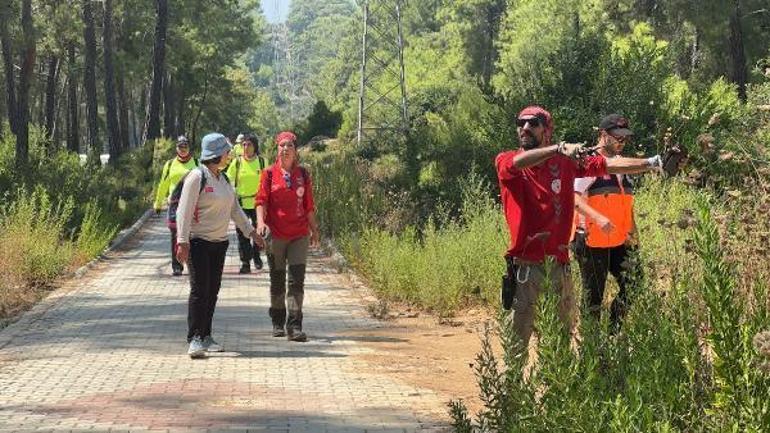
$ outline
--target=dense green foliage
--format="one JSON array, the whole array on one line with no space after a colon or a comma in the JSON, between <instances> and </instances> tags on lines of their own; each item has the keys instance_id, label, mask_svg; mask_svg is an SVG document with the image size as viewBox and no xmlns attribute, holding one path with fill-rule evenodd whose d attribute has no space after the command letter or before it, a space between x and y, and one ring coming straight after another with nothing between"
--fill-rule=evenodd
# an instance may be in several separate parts
<instances>
[{"instance_id":1,"label":"dense green foliage","mask_svg":"<svg viewBox=\"0 0 770 433\"><path fill-rule=\"evenodd\" d=\"M147 141L153 71L160 71L160 110L158 114L162 137L187 134L193 142L192 152L198 154L195 143L202 134L214 130L232 134L251 129L263 135L277 130L275 114L259 109L265 99L245 65L246 50L259 48L264 19L255 0L224 1L118 0L112 2L25 0L0 2L0 31L3 83L0 87L0 191L4 204L0 220L3 230L0 245L5 257L0 263L0 317L5 317L30 303L63 272L86 262L102 252L117 230L135 221L147 207L158 165L173 155L173 144L166 140ZM165 36L160 42L165 48L165 59L156 70L153 43L161 24L165 22ZM110 153L109 165L101 165L97 159L102 153ZM29 133L18 125L23 113L29 122ZM110 122L110 106L118 112L116 122ZM95 55L89 55L88 42L94 42ZM95 98L86 98L89 88Z\"/></svg>"},{"instance_id":2,"label":"dense green foliage","mask_svg":"<svg viewBox=\"0 0 770 433\"><path fill-rule=\"evenodd\" d=\"M314 89L313 96L344 112L339 138L322 154L310 157L317 186L320 226L335 240L351 263L383 298L410 302L446 315L471 304L497 306L507 232L494 197L497 187L492 163L495 153L517 147L513 117L526 104L541 103L555 115L557 140L594 142L596 124L603 115L616 111L628 116L636 135L628 153L651 155L675 143L690 151L689 165L679 178L664 181L645 175L635 201L641 241L640 259L645 275L632 292L632 306L620 334L611 336L607 325L582 317L580 355L573 354L556 315L556 300L547 295L540 302L538 361L535 375L527 379L510 325L503 320L500 331L504 352L501 360L488 340L475 365L484 410L472 417L459 401L451 406L457 432L602 431L652 431L665 432L768 431L769 405L767 330L769 323L767 224L761 216L770 210L770 50L769 15L759 1L707 2L606 0L600 1L439 1L409 2L405 12L407 88L410 114L410 142L380 141L357 149L351 144L356 122L356 70L338 77L334 89ZM393 86L393 78L385 78L379 88ZM340 58L329 58L326 65L340 64ZM339 47L343 58L350 48Z\"/></svg>"},{"instance_id":3,"label":"dense green foliage","mask_svg":"<svg viewBox=\"0 0 770 433\"><path fill-rule=\"evenodd\" d=\"M526 381L509 325L500 329L504 351L501 365L488 343L475 365L485 409L472 421L460 403L452 405L457 431L766 431L770 422L767 333L770 326L767 213L770 208L770 22L765 0L706 1L664 0L431 0L407 2L402 10L410 133L399 140L385 134L354 147L361 61L361 8L352 0L293 0L287 23L267 25L251 0L169 1L163 131L166 136L186 132L194 137L214 129L231 134L250 128L265 139L281 128L295 128L304 141L317 136L337 137L302 154L312 167L321 227L379 294L447 314L474 303L496 307L507 234L496 198L495 154L517 146L514 118L521 107L537 102L555 114L555 140L594 142L600 116L617 111L629 118L637 136L627 152L651 155L675 143L689 150L690 162L685 174L665 182L647 175L636 198L644 278L636 283L632 307L620 334L610 336L606 324L583 320L580 356L573 354L556 318L555 300L546 295L540 304L537 373ZM34 33L22 24L19 2L0 2L0 36L11 42L10 60L22 59L30 39L37 45L38 70L51 77L53 60L61 62L52 87L43 79L33 79L29 95L33 124L48 125L47 96L75 92L74 98L59 97L51 130L32 127L29 158L21 169L15 157L14 136L4 127L0 146L0 188L8 205L0 216L0 277L12 287L45 285L61 271L100 252L116 227L132 220L146 206L154 167L170 155L171 143L137 146L144 122L158 0L115 1L114 21L119 103L133 150L106 168L82 164L74 153L61 151L66 136L87 131L80 86L84 66L82 2L22 1L34 5ZM10 84L1 87L0 120L11 119ZM369 84L381 90L397 87L395 76L386 74ZM99 111L97 143L103 143L105 119ZM98 85L99 102L112 96ZM78 117L73 128L67 127L66 117ZM106 10L95 6L97 23ZM13 67L13 83L24 77ZM7 302L0 314L17 308Z\"/></svg>"},{"instance_id":4,"label":"dense green foliage","mask_svg":"<svg viewBox=\"0 0 770 433\"><path fill-rule=\"evenodd\" d=\"M136 149L121 156L118 170L109 166L97 171L82 163L77 155L63 151L50 155L46 149L46 139L41 130L33 129L32 134L29 171L16 171L13 156L13 139L0 140L0 186L3 192L2 201L7 204L0 213L0 252L3 258L0 262L0 318L5 318L26 307L45 291L61 273L86 263L104 250L119 228L131 223L148 208L154 171L147 168L156 166L154 172L158 172L162 161L161 154L167 155L173 144L167 141L160 142L158 156L154 157L153 147L149 145Z\"/></svg>"}]
</instances>

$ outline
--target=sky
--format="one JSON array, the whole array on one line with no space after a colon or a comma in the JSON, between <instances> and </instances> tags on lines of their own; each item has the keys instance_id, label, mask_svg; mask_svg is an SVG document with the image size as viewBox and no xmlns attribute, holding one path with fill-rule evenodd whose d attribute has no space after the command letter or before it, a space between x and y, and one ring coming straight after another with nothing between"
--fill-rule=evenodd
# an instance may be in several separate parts
<instances>
[{"instance_id":1,"label":"sky","mask_svg":"<svg viewBox=\"0 0 770 433\"><path fill-rule=\"evenodd\" d=\"M269 23L283 22L286 18L291 0L261 0L261 5L263 12L266 16Z\"/></svg>"}]
</instances>

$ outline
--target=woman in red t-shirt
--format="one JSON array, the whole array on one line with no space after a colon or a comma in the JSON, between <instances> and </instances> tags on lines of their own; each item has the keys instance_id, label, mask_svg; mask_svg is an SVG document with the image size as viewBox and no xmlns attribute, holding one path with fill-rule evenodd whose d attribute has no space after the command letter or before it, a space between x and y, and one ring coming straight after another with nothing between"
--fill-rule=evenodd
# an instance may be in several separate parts
<instances>
[{"instance_id":1,"label":"woman in red t-shirt","mask_svg":"<svg viewBox=\"0 0 770 433\"><path fill-rule=\"evenodd\" d=\"M304 282L307 254L309 245L317 245L319 237L318 227L316 221L311 179L306 169L300 165L296 145L296 135L290 132L282 132L275 137L278 148L278 159L272 166L262 171L259 190L256 199L257 223L257 232L264 238L272 238L270 245L266 250L270 272L270 282L271 304L269 311L273 326L273 337L287 336L290 341L307 341L307 336L302 330L302 309L304 293ZM286 287L287 263L288 265L288 295Z\"/></svg>"}]
</instances>

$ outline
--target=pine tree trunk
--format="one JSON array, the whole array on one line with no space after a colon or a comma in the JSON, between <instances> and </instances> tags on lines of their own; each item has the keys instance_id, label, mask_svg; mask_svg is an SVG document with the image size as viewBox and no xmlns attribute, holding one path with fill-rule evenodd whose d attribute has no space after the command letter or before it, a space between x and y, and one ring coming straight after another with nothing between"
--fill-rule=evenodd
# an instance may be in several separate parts
<instances>
[{"instance_id":1,"label":"pine tree trunk","mask_svg":"<svg viewBox=\"0 0 770 433\"><path fill-rule=\"evenodd\" d=\"M164 116L164 137L171 139L176 135L175 120L175 113L174 94L175 90L173 81L170 73L167 73L163 88L164 104L163 102Z\"/></svg>"},{"instance_id":2,"label":"pine tree trunk","mask_svg":"<svg viewBox=\"0 0 770 433\"><path fill-rule=\"evenodd\" d=\"M24 167L27 163L28 159L29 141L29 121L30 117L29 104L30 89L32 81L36 55L36 45L32 15L31 0L24 0L22 3L22 27L23 49L22 62L19 83L18 108L18 129L16 145L16 162L18 167Z\"/></svg>"},{"instance_id":3,"label":"pine tree trunk","mask_svg":"<svg viewBox=\"0 0 770 433\"><path fill-rule=\"evenodd\" d=\"M68 44L68 80L67 99L68 103L67 114L67 149L78 154L80 149L79 136L78 104L77 97L77 75L75 65L75 46L73 41Z\"/></svg>"},{"instance_id":4,"label":"pine tree trunk","mask_svg":"<svg viewBox=\"0 0 770 433\"><path fill-rule=\"evenodd\" d=\"M118 117L119 133L119 152L121 153L128 149L129 149L129 106L130 104L127 98L125 86L125 81L123 72L119 71L116 74L116 79L118 98L118 109L119 113Z\"/></svg>"},{"instance_id":5,"label":"pine tree trunk","mask_svg":"<svg viewBox=\"0 0 770 433\"><path fill-rule=\"evenodd\" d=\"M35 93L35 90L31 90L33 96L30 96L30 100L34 100L34 109L37 113L37 117L34 123L38 125L45 125L46 104L45 99L46 95L45 88L41 89L43 90ZM36 70L33 74L33 77L47 77L47 69L48 65L47 62L37 62ZM40 82L36 79L32 80L37 84ZM34 87L39 88L39 84ZM32 119L30 115L30 123ZM32 112L32 107L29 111Z\"/></svg>"},{"instance_id":6,"label":"pine tree trunk","mask_svg":"<svg viewBox=\"0 0 770 433\"><path fill-rule=\"evenodd\" d=\"M2 48L2 54L6 85L7 110L10 127L13 134L17 134L17 107L15 85L15 80L13 56L13 47L10 34L8 28L8 24L11 20L10 11L10 1L4 0L0 2L0 44Z\"/></svg>"},{"instance_id":7,"label":"pine tree trunk","mask_svg":"<svg viewBox=\"0 0 770 433\"><path fill-rule=\"evenodd\" d=\"M82 0L83 11L85 50L85 60L84 87L86 95L87 123L88 134L87 139L89 158L90 163L96 165L100 164L99 157L103 150L103 146L100 146L98 140L98 107L96 81L96 43L92 5L91 0Z\"/></svg>"},{"instance_id":8,"label":"pine tree trunk","mask_svg":"<svg viewBox=\"0 0 770 433\"><path fill-rule=\"evenodd\" d=\"M54 144L54 149L58 151L61 149L62 137L62 110L64 105L63 101L66 101L66 94L68 86L67 80L62 80L62 75L63 59L59 58L59 88L57 91L56 102L54 112L54 118L52 139Z\"/></svg>"},{"instance_id":9,"label":"pine tree trunk","mask_svg":"<svg viewBox=\"0 0 770 433\"><path fill-rule=\"evenodd\" d=\"M729 40L731 63L731 80L738 85L738 94L741 100L745 102L747 97L746 90L747 77L748 73L747 70L741 19L741 7L740 0L734 0L734 5L733 12L730 19L730 31Z\"/></svg>"},{"instance_id":10,"label":"pine tree trunk","mask_svg":"<svg viewBox=\"0 0 770 433\"><path fill-rule=\"evenodd\" d=\"M185 117L185 107L186 107L184 91L182 87L182 89L178 89L179 93L175 96L177 96L177 107L176 109L177 117L175 126L178 134L181 135L187 135Z\"/></svg>"},{"instance_id":11,"label":"pine tree trunk","mask_svg":"<svg viewBox=\"0 0 770 433\"><path fill-rule=\"evenodd\" d=\"M113 62L112 23L113 9L112 4L112 0L104 0L103 38L104 58L105 73L104 82L106 106L108 146L109 146L110 164L116 164L119 152L120 140L117 109L114 63Z\"/></svg>"},{"instance_id":12,"label":"pine tree trunk","mask_svg":"<svg viewBox=\"0 0 770 433\"><path fill-rule=\"evenodd\" d=\"M52 141L55 121L56 107L56 95L58 80L60 62L58 56L50 56L48 63L48 71L45 96L45 119L46 137L53 150Z\"/></svg>"},{"instance_id":13,"label":"pine tree trunk","mask_svg":"<svg viewBox=\"0 0 770 433\"><path fill-rule=\"evenodd\" d=\"M168 16L168 9L167 0L156 0L157 22L156 20L155 39L153 53L153 72L152 81L147 109L146 123L144 141L155 139L160 137L160 110L162 87L164 77L165 45Z\"/></svg>"}]
</instances>

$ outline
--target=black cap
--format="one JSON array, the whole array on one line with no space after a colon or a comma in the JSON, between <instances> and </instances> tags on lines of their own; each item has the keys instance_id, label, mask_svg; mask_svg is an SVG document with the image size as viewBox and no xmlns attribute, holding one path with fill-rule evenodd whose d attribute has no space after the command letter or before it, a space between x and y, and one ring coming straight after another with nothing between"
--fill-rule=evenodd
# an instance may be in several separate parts
<instances>
[{"instance_id":1,"label":"black cap","mask_svg":"<svg viewBox=\"0 0 770 433\"><path fill-rule=\"evenodd\" d=\"M245 133L244 135L243 133L243 138L242 142L244 141L248 141L252 143L253 145L257 146L259 143L258 138L256 135L249 133Z\"/></svg>"},{"instance_id":2,"label":"black cap","mask_svg":"<svg viewBox=\"0 0 770 433\"><path fill-rule=\"evenodd\" d=\"M626 118L618 114L611 114L604 117L599 124L599 129L605 130L609 133L614 135L627 136L634 135L633 131L628 128L629 122Z\"/></svg>"}]
</instances>

